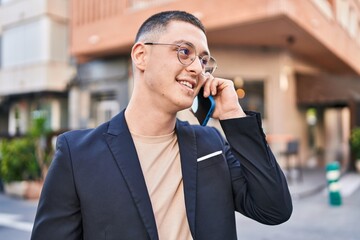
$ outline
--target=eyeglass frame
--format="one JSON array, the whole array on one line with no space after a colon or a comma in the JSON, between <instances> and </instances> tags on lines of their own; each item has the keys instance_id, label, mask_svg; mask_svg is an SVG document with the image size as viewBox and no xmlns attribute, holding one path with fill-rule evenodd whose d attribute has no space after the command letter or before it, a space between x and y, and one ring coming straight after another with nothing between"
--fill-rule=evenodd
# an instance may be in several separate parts
<instances>
[{"instance_id":1,"label":"eyeglass frame","mask_svg":"<svg viewBox=\"0 0 360 240\"><path fill-rule=\"evenodd\" d=\"M195 46L191 43L187 42L179 43L180 44L174 43L167 43L149 42L145 42L144 45L148 45L152 46L154 45L167 46L176 46L178 47L177 52L177 57L180 63L185 66L190 66L196 59L197 56L200 60L202 60L204 56L209 57L209 61L210 63L211 58L214 63L214 66L211 72L208 73L213 74L215 71L217 67L217 63L214 57L213 57L209 55L200 56L198 55L197 54ZM180 47L184 45L188 45L188 46L193 48L194 50L195 56L192 60L190 57L191 62L187 64L183 63L180 59L179 53L181 49ZM206 70L206 65L203 64L202 61L200 61L203 69L205 71L202 73L206 73L205 68Z\"/></svg>"}]
</instances>

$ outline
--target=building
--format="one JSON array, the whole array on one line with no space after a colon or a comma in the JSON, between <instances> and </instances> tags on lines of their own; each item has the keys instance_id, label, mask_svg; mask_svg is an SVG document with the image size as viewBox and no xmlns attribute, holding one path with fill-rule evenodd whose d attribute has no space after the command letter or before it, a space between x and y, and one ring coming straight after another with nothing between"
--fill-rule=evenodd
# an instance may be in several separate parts
<instances>
[{"instance_id":1,"label":"building","mask_svg":"<svg viewBox=\"0 0 360 240\"><path fill-rule=\"evenodd\" d=\"M27 133L31 125L31 119L37 115L42 114L47 120L47 128L54 131L68 128L68 85L75 73L75 68L71 66L68 51L68 1L64 0L1 0L0 11L0 50L1 54L0 71L0 134L6 136L21 135Z\"/></svg>"},{"instance_id":2,"label":"building","mask_svg":"<svg viewBox=\"0 0 360 240\"><path fill-rule=\"evenodd\" d=\"M350 163L348 138L351 127L360 124L360 4L360 0L259 0L243 1L197 0L187 1L165 0L101 0L76 0L71 3L72 12L70 29L71 33L70 51L77 64L78 73L72 84L69 94L71 127L92 127L109 118L125 106L131 93L131 67L129 55L137 29L144 20L155 12L174 9L187 11L199 17L207 28L208 42L213 55L217 60L219 67L215 75L221 77L232 79L238 89L241 104L246 109L262 112L265 131L276 156L284 151L288 142L295 139L299 141L301 165L312 166L322 166L327 162L338 160L346 168Z\"/></svg>"}]
</instances>

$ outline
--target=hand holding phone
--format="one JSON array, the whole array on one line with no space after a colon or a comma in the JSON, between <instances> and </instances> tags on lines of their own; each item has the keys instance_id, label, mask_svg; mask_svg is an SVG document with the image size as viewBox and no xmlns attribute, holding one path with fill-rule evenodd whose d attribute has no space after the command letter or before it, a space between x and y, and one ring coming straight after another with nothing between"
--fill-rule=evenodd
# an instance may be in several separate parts
<instances>
[{"instance_id":1,"label":"hand holding phone","mask_svg":"<svg viewBox=\"0 0 360 240\"><path fill-rule=\"evenodd\" d=\"M213 113L215 108L215 102L214 98L210 95L209 97L205 98L203 95L203 88L201 88L197 96L195 97L191 110L202 126L204 126L207 124Z\"/></svg>"}]
</instances>

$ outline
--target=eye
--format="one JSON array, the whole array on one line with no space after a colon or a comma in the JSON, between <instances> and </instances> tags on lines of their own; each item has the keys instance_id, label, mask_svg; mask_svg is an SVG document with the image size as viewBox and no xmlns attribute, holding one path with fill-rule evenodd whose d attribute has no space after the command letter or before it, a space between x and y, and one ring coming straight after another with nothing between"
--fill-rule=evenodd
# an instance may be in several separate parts
<instances>
[{"instance_id":1,"label":"eye","mask_svg":"<svg viewBox=\"0 0 360 240\"><path fill-rule=\"evenodd\" d=\"M207 66L209 62L209 58L210 60L209 56L206 55L200 58L201 63L203 66Z\"/></svg>"},{"instance_id":2,"label":"eye","mask_svg":"<svg viewBox=\"0 0 360 240\"><path fill-rule=\"evenodd\" d=\"M184 46L180 46L178 50L179 56L184 59L186 59L190 57L191 55L191 50L188 48Z\"/></svg>"},{"instance_id":3,"label":"eye","mask_svg":"<svg viewBox=\"0 0 360 240\"><path fill-rule=\"evenodd\" d=\"M204 70L205 73L208 73L212 74L214 70L214 68L212 67L205 67Z\"/></svg>"}]
</instances>

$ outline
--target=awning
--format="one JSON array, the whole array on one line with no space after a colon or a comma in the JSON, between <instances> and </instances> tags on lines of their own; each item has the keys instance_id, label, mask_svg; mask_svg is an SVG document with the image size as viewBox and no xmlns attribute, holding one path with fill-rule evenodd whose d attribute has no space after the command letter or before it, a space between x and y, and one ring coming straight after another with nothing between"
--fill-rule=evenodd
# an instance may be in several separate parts
<instances>
[{"instance_id":1,"label":"awning","mask_svg":"<svg viewBox=\"0 0 360 240\"><path fill-rule=\"evenodd\" d=\"M332 75L325 74L313 75L309 75L297 73L296 76L296 84L297 104L304 106L344 106L348 105L350 100L357 97L360 93L360 76Z\"/></svg>"}]
</instances>

